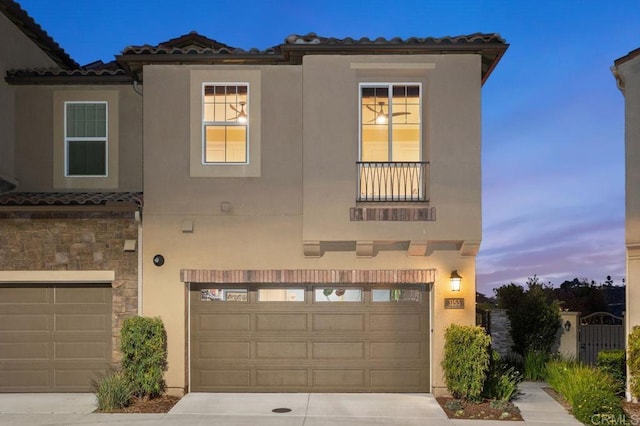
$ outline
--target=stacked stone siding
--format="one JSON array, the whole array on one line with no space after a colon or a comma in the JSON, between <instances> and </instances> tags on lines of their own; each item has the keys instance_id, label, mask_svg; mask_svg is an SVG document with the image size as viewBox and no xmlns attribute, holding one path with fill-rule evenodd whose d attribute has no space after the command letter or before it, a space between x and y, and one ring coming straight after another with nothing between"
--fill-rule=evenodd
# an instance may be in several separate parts
<instances>
[{"instance_id":1,"label":"stacked stone siding","mask_svg":"<svg viewBox=\"0 0 640 426\"><path fill-rule=\"evenodd\" d=\"M503 309L495 309L490 312L490 333L492 340L492 349L496 350L503 358L512 352L513 341L511 335L511 326L510 321L507 315L507 311Z\"/></svg>"},{"instance_id":2,"label":"stacked stone siding","mask_svg":"<svg viewBox=\"0 0 640 426\"><path fill-rule=\"evenodd\" d=\"M115 278L112 284L113 305L112 324L112 337L113 363L120 362L119 339L121 326L124 319L137 314L138 298L138 256L136 252L123 252L124 240L137 240L137 225L133 212L109 212L105 211L69 212L47 211L49 212L0 212L0 270L13 271L68 270L72 271L91 270L103 270L114 271Z\"/></svg>"}]
</instances>

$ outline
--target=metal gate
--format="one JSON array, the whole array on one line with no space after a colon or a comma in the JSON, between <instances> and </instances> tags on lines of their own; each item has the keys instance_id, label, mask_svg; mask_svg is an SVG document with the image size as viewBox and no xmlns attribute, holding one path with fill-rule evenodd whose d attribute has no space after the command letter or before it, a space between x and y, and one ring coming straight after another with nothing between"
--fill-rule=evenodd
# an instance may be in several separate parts
<instances>
[{"instance_id":1,"label":"metal gate","mask_svg":"<svg viewBox=\"0 0 640 426\"><path fill-rule=\"evenodd\" d=\"M624 321L622 317L618 317L605 312L598 312L586 316L581 319L580 332L579 336L580 344L580 361L587 364L596 364L598 352L605 350L620 349L625 349L625 336Z\"/></svg>"}]
</instances>

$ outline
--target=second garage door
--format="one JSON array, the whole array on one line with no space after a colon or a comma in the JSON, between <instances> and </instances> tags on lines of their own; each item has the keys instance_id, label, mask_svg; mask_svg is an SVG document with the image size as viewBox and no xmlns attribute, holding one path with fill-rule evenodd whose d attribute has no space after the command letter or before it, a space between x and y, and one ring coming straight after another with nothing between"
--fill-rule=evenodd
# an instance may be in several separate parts
<instances>
[{"instance_id":1,"label":"second garage door","mask_svg":"<svg viewBox=\"0 0 640 426\"><path fill-rule=\"evenodd\" d=\"M252 285L231 286L192 284L190 294L190 391L230 392L429 392L429 324L428 295L425 286L390 286L382 288L301 285L284 288Z\"/></svg>"},{"instance_id":2,"label":"second garage door","mask_svg":"<svg viewBox=\"0 0 640 426\"><path fill-rule=\"evenodd\" d=\"M0 392L91 392L91 381L106 371L111 359L112 290L110 284L99 285L93 284L85 286L77 284L0 284Z\"/></svg>"}]
</instances>

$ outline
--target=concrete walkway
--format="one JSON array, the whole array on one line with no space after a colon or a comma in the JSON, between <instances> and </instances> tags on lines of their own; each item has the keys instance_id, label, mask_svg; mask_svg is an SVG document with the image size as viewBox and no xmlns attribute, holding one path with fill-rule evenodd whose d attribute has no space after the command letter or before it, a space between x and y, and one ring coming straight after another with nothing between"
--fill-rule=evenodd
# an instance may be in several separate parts
<instances>
[{"instance_id":1,"label":"concrete walkway","mask_svg":"<svg viewBox=\"0 0 640 426\"><path fill-rule=\"evenodd\" d=\"M449 420L431 394L233 394L189 393L167 414L94 414L96 400L92 394L0 394L0 425L60 426L65 425L111 425L158 426L181 425L272 426L336 426L359 425L420 426L429 425L438 426L453 425L476 426L552 426L581 425L541 388L542 384L526 382L521 385L522 394L515 402L522 412L524 422L505 421ZM271 412L276 408L289 408L290 412L279 414Z\"/></svg>"}]
</instances>

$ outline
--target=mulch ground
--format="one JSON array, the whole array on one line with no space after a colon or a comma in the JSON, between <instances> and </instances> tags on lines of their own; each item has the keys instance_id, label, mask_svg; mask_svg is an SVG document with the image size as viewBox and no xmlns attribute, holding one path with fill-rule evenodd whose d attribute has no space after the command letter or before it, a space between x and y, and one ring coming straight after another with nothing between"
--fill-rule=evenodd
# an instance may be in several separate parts
<instances>
[{"instance_id":1,"label":"mulch ground","mask_svg":"<svg viewBox=\"0 0 640 426\"><path fill-rule=\"evenodd\" d=\"M458 400L462 407L454 409L450 408L453 405L457 405L457 403L451 404L455 399L451 397L438 397L436 399L447 415L451 419L466 419L489 420L522 421L523 419L517 407L513 404L509 402L501 409L492 407L491 401L486 401L474 403Z\"/></svg>"},{"instance_id":2,"label":"mulch ground","mask_svg":"<svg viewBox=\"0 0 640 426\"><path fill-rule=\"evenodd\" d=\"M154 399L144 398L135 398L129 406L120 410L108 411L108 413L166 413L182 398L175 396L163 395Z\"/></svg>"}]
</instances>

